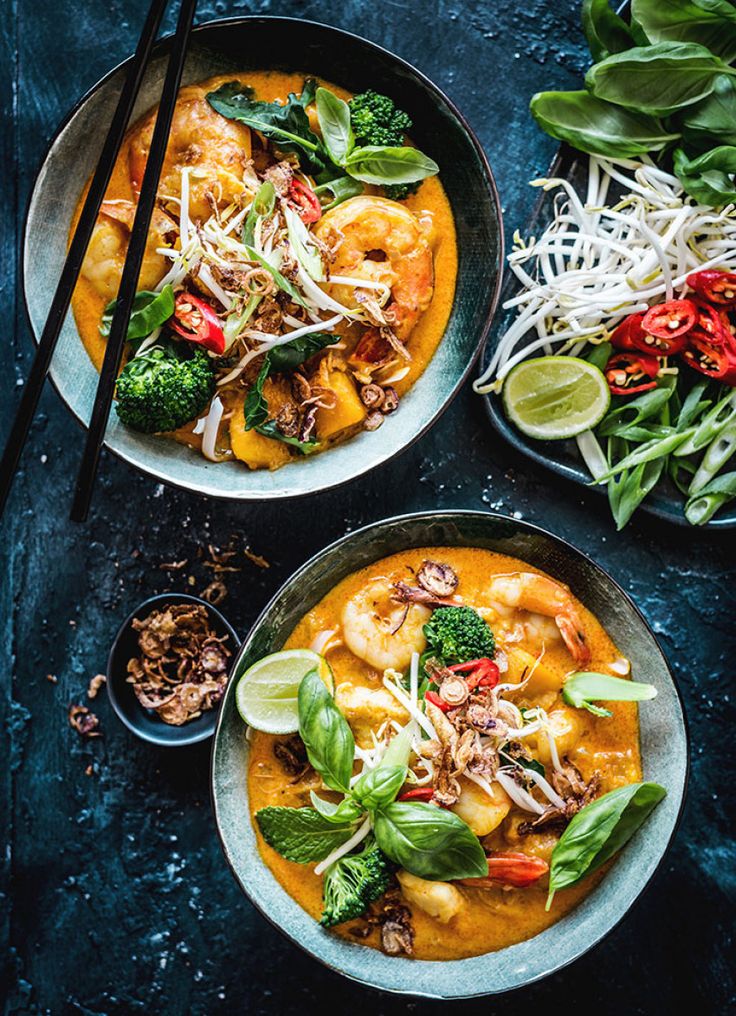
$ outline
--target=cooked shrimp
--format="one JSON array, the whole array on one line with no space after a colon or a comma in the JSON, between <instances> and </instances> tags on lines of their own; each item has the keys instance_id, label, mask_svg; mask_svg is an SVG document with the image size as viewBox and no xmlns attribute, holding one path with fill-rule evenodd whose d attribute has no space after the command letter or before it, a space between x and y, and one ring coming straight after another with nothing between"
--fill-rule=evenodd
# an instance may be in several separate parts
<instances>
[{"instance_id":1,"label":"cooked shrimp","mask_svg":"<svg viewBox=\"0 0 736 1016\"><path fill-rule=\"evenodd\" d=\"M402 670L409 666L413 652L422 652L427 644L422 628L431 616L431 611L423 605L397 603L392 598L393 589L391 583L382 577L371 581L345 603L342 613L342 632L345 643L353 654L381 672L389 668Z\"/></svg>"},{"instance_id":2,"label":"cooked shrimp","mask_svg":"<svg viewBox=\"0 0 736 1016\"><path fill-rule=\"evenodd\" d=\"M577 664L583 665L589 662L591 654L586 642L581 619L568 588L543 575L523 572L493 576L486 592L488 598L505 606L523 610L553 618L567 648Z\"/></svg>"},{"instance_id":3,"label":"cooked shrimp","mask_svg":"<svg viewBox=\"0 0 736 1016\"><path fill-rule=\"evenodd\" d=\"M243 175L246 164L251 155L251 138L249 128L240 123L226 119L215 111L206 100L206 95L215 85L206 87L190 86L181 89L176 105L166 155L159 183L159 195L164 201L167 196L180 198L182 170L189 167L194 170L190 177L189 212L193 220L206 220L212 213L209 195L223 208L243 193ZM151 143L155 120L155 110L146 116L134 130L129 144L129 171L134 193L139 194Z\"/></svg>"},{"instance_id":4,"label":"cooked shrimp","mask_svg":"<svg viewBox=\"0 0 736 1016\"><path fill-rule=\"evenodd\" d=\"M315 226L314 234L336 252L330 270L331 274L381 284L390 290L390 301L386 307L387 319L398 338L404 341L432 300L434 289L433 256L429 241L427 222L419 219L403 205L381 197L362 195L347 200L326 213ZM334 299L351 308L360 308L360 302L356 297L356 286L329 282L325 288Z\"/></svg>"},{"instance_id":5,"label":"cooked shrimp","mask_svg":"<svg viewBox=\"0 0 736 1016\"><path fill-rule=\"evenodd\" d=\"M82 275L107 302L114 299L117 295L136 206L130 201L120 200L103 202L100 215L94 229L81 271ZM156 206L152 218L138 285L138 289L152 289L166 273L170 264L165 257L156 253L156 249L165 245L177 226L166 213Z\"/></svg>"}]
</instances>

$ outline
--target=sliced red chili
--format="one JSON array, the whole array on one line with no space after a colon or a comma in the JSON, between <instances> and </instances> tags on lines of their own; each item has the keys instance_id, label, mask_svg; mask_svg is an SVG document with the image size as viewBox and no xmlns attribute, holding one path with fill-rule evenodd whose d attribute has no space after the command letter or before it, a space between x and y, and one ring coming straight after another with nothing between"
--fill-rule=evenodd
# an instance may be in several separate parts
<instances>
[{"instance_id":1,"label":"sliced red chili","mask_svg":"<svg viewBox=\"0 0 736 1016\"><path fill-rule=\"evenodd\" d=\"M709 343L720 346L730 337L730 329L728 325L727 316L720 310L705 301L697 301L696 305L698 314L697 321L692 333L706 339Z\"/></svg>"},{"instance_id":2,"label":"sliced red chili","mask_svg":"<svg viewBox=\"0 0 736 1016\"><path fill-rule=\"evenodd\" d=\"M642 348L641 344L637 343L643 342L645 334L642 327L643 314L639 313L630 315L622 322L617 327L611 335L611 343L616 349L629 351Z\"/></svg>"},{"instance_id":3,"label":"sliced red chili","mask_svg":"<svg viewBox=\"0 0 736 1016\"><path fill-rule=\"evenodd\" d=\"M526 888L536 882L549 871L549 864L541 858L519 852L505 851L499 851L488 855L488 877L462 879L459 883L465 886L479 888L486 888L499 884L519 888Z\"/></svg>"},{"instance_id":4,"label":"sliced red chili","mask_svg":"<svg viewBox=\"0 0 736 1016\"><path fill-rule=\"evenodd\" d=\"M434 795L434 790L432 786L414 788L399 795L397 799L400 801L417 800L427 802L431 801Z\"/></svg>"},{"instance_id":5,"label":"sliced red chili","mask_svg":"<svg viewBox=\"0 0 736 1016\"><path fill-rule=\"evenodd\" d=\"M671 300L651 307L643 317L642 328L645 333L643 344L638 344L637 348L660 355L672 355L685 347L684 337L696 323L698 316L697 308L693 300ZM677 342L678 337L683 341Z\"/></svg>"},{"instance_id":6,"label":"sliced red chili","mask_svg":"<svg viewBox=\"0 0 736 1016\"><path fill-rule=\"evenodd\" d=\"M304 223L309 224L313 223L319 220L322 214L322 206L315 192L307 185L298 179L294 178L290 184L289 193L290 198L298 207L300 217Z\"/></svg>"},{"instance_id":7,"label":"sliced red chili","mask_svg":"<svg viewBox=\"0 0 736 1016\"><path fill-rule=\"evenodd\" d=\"M695 292L711 301L721 305L736 306L736 273L710 269L694 273L687 277L687 283Z\"/></svg>"},{"instance_id":8,"label":"sliced red chili","mask_svg":"<svg viewBox=\"0 0 736 1016\"><path fill-rule=\"evenodd\" d=\"M729 343L725 343L720 346L716 346L700 336L691 336L688 346L683 352L682 356L686 364L706 376L732 386L736 386L736 347Z\"/></svg>"},{"instance_id":9,"label":"sliced red chili","mask_svg":"<svg viewBox=\"0 0 736 1016\"><path fill-rule=\"evenodd\" d=\"M448 703L443 700L438 694L433 691L429 690L425 692L425 700L431 703L444 712L448 711L451 707Z\"/></svg>"},{"instance_id":10,"label":"sliced red chili","mask_svg":"<svg viewBox=\"0 0 736 1016\"><path fill-rule=\"evenodd\" d=\"M180 336L186 340L199 345L219 355L225 351L225 337L218 316L210 305L187 291L183 291L176 296L174 317L170 321L171 328Z\"/></svg>"},{"instance_id":11,"label":"sliced red chili","mask_svg":"<svg viewBox=\"0 0 736 1016\"><path fill-rule=\"evenodd\" d=\"M464 673L469 672L466 681L470 690L474 690L477 686L490 687L495 687L500 678L500 672L496 663L489 658L480 658L451 666L448 669L455 673Z\"/></svg>"},{"instance_id":12,"label":"sliced red chili","mask_svg":"<svg viewBox=\"0 0 736 1016\"><path fill-rule=\"evenodd\" d=\"M660 368L658 360L654 357L641 352L622 352L614 354L609 360L604 372L612 394L621 395L638 394L656 387L656 378Z\"/></svg>"}]
</instances>

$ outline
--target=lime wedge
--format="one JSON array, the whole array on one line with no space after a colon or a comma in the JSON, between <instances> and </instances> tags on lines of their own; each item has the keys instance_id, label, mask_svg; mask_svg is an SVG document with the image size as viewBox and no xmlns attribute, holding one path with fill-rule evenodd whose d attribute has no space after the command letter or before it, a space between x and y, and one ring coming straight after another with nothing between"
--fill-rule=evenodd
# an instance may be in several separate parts
<instances>
[{"instance_id":1,"label":"lime wedge","mask_svg":"<svg viewBox=\"0 0 736 1016\"><path fill-rule=\"evenodd\" d=\"M257 730L272 734L292 733L298 731L298 707L297 700L299 684L306 674L316 669L330 692L334 694L334 681L331 669L324 657L307 649L295 649L278 652L264 657L251 666L240 678L236 690L236 705L242 719Z\"/></svg>"},{"instance_id":2,"label":"lime wedge","mask_svg":"<svg viewBox=\"0 0 736 1016\"><path fill-rule=\"evenodd\" d=\"M537 440L554 440L572 437L590 429L599 423L607 411L610 403L609 387L601 370L584 360L568 356L557 355L534 358L523 362L512 369L504 381L502 396L507 417L526 435Z\"/></svg>"}]
</instances>

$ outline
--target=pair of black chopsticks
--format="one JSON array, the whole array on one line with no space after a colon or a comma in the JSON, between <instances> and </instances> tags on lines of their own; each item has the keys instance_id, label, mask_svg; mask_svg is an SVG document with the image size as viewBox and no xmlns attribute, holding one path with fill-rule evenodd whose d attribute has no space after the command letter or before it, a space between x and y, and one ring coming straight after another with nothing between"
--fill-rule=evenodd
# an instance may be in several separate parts
<instances>
[{"instance_id":1,"label":"pair of black chopsticks","mask_svg":"<svg viewBox=\"0 0 736 1016\"><path fill-rule=\"evenodd\" d=\"M4 509L72 295L152 51L168 0L152 0L137 48L127 71L116 109L61 274L31 368L0 464L0 517ZM197 0L181 0L181 7L169 57L160 103L130 239L84 450L75 488L71 520L81 522L87 517L101 450L145 248L182 73Z\"/></svg>"}]
</instances>

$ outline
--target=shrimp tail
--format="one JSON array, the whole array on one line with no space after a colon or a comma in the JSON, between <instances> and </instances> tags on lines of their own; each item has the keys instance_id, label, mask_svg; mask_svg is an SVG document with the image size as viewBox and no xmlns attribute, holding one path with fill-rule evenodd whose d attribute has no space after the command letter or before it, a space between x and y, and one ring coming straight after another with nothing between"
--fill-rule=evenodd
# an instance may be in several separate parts
<instances>
[{"instance_id":1,"label":"shrimp tail","mask_svg":"<svg viewBox=\"0 0 736 1016\"><path fill-rule=\"evenodd\" d=\"M574 618L567 614L561 613L554 618L566 647L577 664L583 666L589 663L591 658L591 652L585 640L584 634L576 623Z\"/></svg>"}]
</instances>

